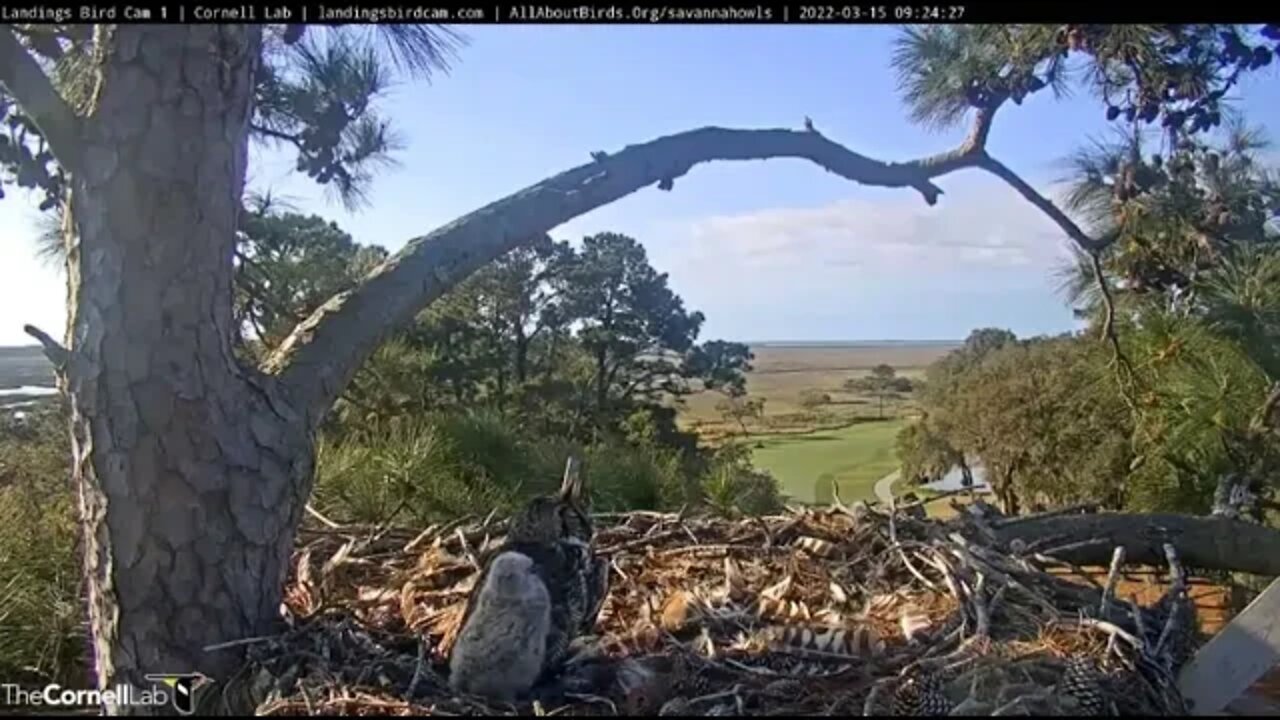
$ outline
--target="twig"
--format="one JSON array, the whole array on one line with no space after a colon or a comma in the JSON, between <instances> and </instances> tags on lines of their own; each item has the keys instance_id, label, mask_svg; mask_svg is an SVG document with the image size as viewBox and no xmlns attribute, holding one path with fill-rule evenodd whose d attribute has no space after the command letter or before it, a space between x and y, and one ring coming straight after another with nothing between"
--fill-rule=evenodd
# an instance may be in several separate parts
<instances>
[{"instance_id":1,"label":"twig","mask_svg":"<svg viewBox=\"0 0 1280 720\"><path fill-rule=\"evenodd\" d=\"M278 635L252 637L218 643L203 647L203 652L215 652L221 650L250 645L279 639L282 635Z\"/></svg>"},{"instance_id":2,"label":"twig","mask_svg":"<svg viewBox=\"0 0 1280 720\"><path fill-rule=\"evenodd\" d=\"M589 694L565 693L565 697L585 702L597 703L607 705L611 711L613 715L618 715L618 711L614 702L608 698L599 695Z\"/></svg>"},{"instance_id":3,"label":"twig","mask_svg":"<svg viewBox=\"0 0 1280 720\"><path fill-rule=\"evenodd\" d=\"M689 528L684 522L680 522L679 525L680 529L690 538L694 545L700 545L701 543L693 532Z\"/></svg>"},{"instance_id":4,"label":"twig","mask_svg":"<svg viewBox=\"0 0 1280 720\"><path fill-rule=\"evenodd\" d=\"M879 714L875 712L876 704L880 696L890 684L895 683L899 678L889 677L877 680L873 685L864 702L863 711L863 716L874 716Z\"/></svg>"},{"instance_id":5,"label":"twig","mask_svg":"<svg viewBox=\"0 0 1280 720\"><path fill-rule=\"evenodd\" d=\"M1125 556L1125 549L1123 545L1115 547L1109 569L1108 576L1102 595L1099 611L1099 618L1107 618L1112 597L1119 578L1120 569L1123 565Z\"/></svg>"},{"instance_id":6,"label":"twig","mask_svg":"<svg viewBox=\"0 0 1280 720\"><path fill-rule=\"evenodd\" d=\"M990 615L987 606L983 597L986 576L978 572L977 579L971 596L973 600L977 617L977 628L976 632L978 637L989 637L990 627Z\"/></svg>"},{"instance_id":7,"label":"twig","mask_svg":"<svg viewBox=\"0 0 1280 720\"><path fill-rule=\"evenodd\" d=\"M617 561L617 557L611 557L609 561L611 567L619 576L624 582L630 582L630 576L622 570Z\"/></svg>"},{"instance_id":8,"label":"twig","mask_svg":"<svg viewBox=\"0 0 1280 720\"><path fill-rule=\"evenodd\" d=\"M997 528L1005 528L1010 526L1032 521L1037 521L1059 516L1084 513L1096 512L1098 503L1082 503L1075 505L1036 514L994 520L992 525Z\"/></svg>"},{"instance_id":9,"label":"twig","mask_svg":"<svg viewBox=\"0 0 1280 720\"><path fill-rule=\"evenodd\" d=\"M1049 535L1028 543L1024 551L1026 553L1039 552L1039 548L1067 537L1065 534L1058 533L1058 534Z\"/></svg>"},{"instance_id":10,"label":"twig","mask_svg":"<svg viewBox=\"0 0 1280 720\"><path fill-rule=\"evenodd\" d=\"M1164 543L1163 547L1170 569L1173 581L1169 590L1166 594L1168 610L1167 616L1156 645L1154 653L1158 656L1163 649L1166 642L1171 636L1175 625L1179 619L1186 593L1185 575L1177 554L1176 550L1172 544Z\"/></svg>"},{"instance_id":11,"label":"twig","mask_svg":"<svg viewBox=\"0 0 1280 720\"><path fill-rule=\"evenodd\" d=\"M636 548L654 544L660 541L681 535L681 529L675 529L660 532L652 536L643 537L630 540L612 546L601 548L597 551L598 554L603 555L615 554Z\"/></svg>"},{"instance_id":12,"label":"twig","mask_svg":"<svg viewBox=\"0 0 1280 720\"><path fill-rule=\"evenodd\" d=\"M317 520L331 529L337 529L341 528L341 525L327 518L318 511L309 503L305 505L306 512Z\"/></svg>"},{"instance_id":13,"label":"twig","mask_svg":"<svg viewBox=\"0 0 1280 720\"><path fill-rule=\"evenodd\" d=\"M1147 646L1148 637L1143 618L1143 613L1141 609L1134 600L1130 599L1127 602L1134 621L1137 637L1142 639L1138 647L1145 650Z\"/></svg>"},{"instance_id":14,"label":"twig","mask_svg":"<svg viewBox=\"0 0 1280 720\"><path fill-rule=\"evenodd\" d=\"M908 570L911 574L929 589L934 592L939 592L939 588L916 568L909 558L904 548L899 545L898 550L901 559Z\"/></svg>"},{"instance_id":15,"label":"twig","mask_svg":"<svg viewBox=\"0 0 1280 720\"><path fill-rule=\"evenodd\" d=\"M1088 249L1091 265L1104 307L1104 318L1101 333L1102 338L1108 342L1112 351L1112 360L1116 379L1122 398L1131 411L1138 406L1134 394L1135 373L1132 363L1122 349L1115 328L1116 309L1113 297L1102 267L1100 249Z\"/></svg>"},{"instance_id":16,"label":"twig","mask_svg":"<svg viewBox=\"0 0 1280 720\"><path fill-rule=\"evenodd\" d=\"M1052 696L1048 691L1044 692L1020 696L991 712L991 716L1002 716L1012 714L1012 712L1020 706L1032 701L1043 701Z\"/></svg>"},{"instance_id":17,"label":"twig","mask_svg":"<svg viewBox=\"0 0 1280 720\"><path fill-rule=\"evenodd\" d=\"M1039 551L1042 555L1051 556L1058 553L1062 553L1086 547L1089 547L1108 543L1108 540L1103 538L1095 538L1066 544Z\"/></svg>"},{"instance_id":18,"label":"twig","mask_svg":"<svg viewBox=\"0 0 1280 720\"><path fill-rule=\"evenodd\" d=\"M1104 587L1096 581L1091 574L1078 564L1065 560L1051 557L1038 553L1032 553L1029 557L1045 565L1051 565L1065 567L1071 570L1075 576L1092 586L1100 592ZM1045 570L1040 569L1042 573Z\"/></svg>"},{"instance_id":19,"label":"twig","mask_svg":"<svg viewBox=\"0 0 1280 720\"><path fill-rule=\"evenodd\" d=\"M847 505L843 501L840 496L838 483L834 478L831 480L832 488L832 504L837 510L854 519L859 519Z\"/></svg>"},{"instance_id":20,"label":"twig","mask_svg":"<svg viewBox=\"0 0 1280 720\"><path fill-rule=\"evenodd\" d=\"M688 700L688 705L692 705L696 703L705 702L736 696L741 690L741 684L735 684L728 690L695 697Z\"/></svg>"},{"instance_id":21,"label":"twig","mask_svg":"<svg viewBox=\"0 0 1280 720\"><path fill-rule=\"evenodd\" d=\"M426 646L425 642L420 638L418 642L417 657L414 673L412 677L406 693L406 698L410 700L414 697L415 692L425 670Z\"/></svg>"},{"instance_id":22,"label":"twig","mask_svg":"<svg viewBox=\"0 0 1280 720\"><path fill-rule=\"evenodd\" d=\"M1118 638L1123 640L1131 645L1136 649L1141 650L1144 646L1144 642L1113 623L1102 620L1092 618L1082 617L1075 620L1080 626L1097 629L1105 633L1114 638Z\"/></svg>"},{"instance_id":23,"label":"twig","mask_svg":"<svg viewBox=\"0 0 1280 720\"><path fill-rule=\"evenodd\" d=\"M737 552L761 554L792 554L793 550L788 546L777 547L766 549L758 546L725 544L711 544L696 546L686 546L667 549L655 554L660 557L666 557L687 554L691 554L709 557Z\"/></svg>"},{"instance_id":24,"label":"twig","mask_svg":"<svg viewBox=\"0 0 1280 720\"><path fill-rule=\"evenodd\" d=\"M464 554L476 569L480 569L481 565L477 557L471 550L467 541L466 537L461 528L457 528L454 533L459 540Z\"/></svg>"},{"instance_id":25,"label":"twig","mask_svg":"<svg viewBox=\"0 0 1280 720\"><path fill-rule=\"evenodd\" d=\"M917 507L927 505L941 500L968 493L971 489L966 488L962 489L946 491L938 493L929 497L910 502L902 505L899 509L905 511L913 509Z\"/></svg>"}]
</instances>

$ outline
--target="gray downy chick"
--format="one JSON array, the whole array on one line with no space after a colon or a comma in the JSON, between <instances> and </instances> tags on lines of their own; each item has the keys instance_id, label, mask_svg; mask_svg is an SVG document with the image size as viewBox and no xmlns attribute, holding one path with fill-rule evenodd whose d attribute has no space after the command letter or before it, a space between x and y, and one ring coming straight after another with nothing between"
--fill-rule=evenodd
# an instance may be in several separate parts
<instances>
[{"instance_id":1,"label":"gray downy chick","mask_svg":"<svg viewBox=\"0 0 1280 720\"><path fill-rule=\"evenodd\" d=\"M461 631L451 653L449 684L454 691L484 696L495 700L511 702L529 691L543 669L551 606L548 590L533 568L533 560L520 552L505 552L493 558L471 613Z\"/></svg>"},{"instance_id":2,"label":"gray downy chick","mask_svg":"<svg viewBox=\"0 0 1280 720\"><path fill-rule=\"evenodd\" d=\"M494 558L508 552L516 552L532 559L532 570L542 582L550 597L550 621L543 660L544 678L555 674L561 669L572 640L593 628L608 591L608 561L595 555L591 547L594 530L587 509L589 502L576 458L569 458L560 492L555 495L534 498L512 518L505 541L487 557ZM466 627L477 606L481 590L486 584L493 560L484 559L481 574L464 610L462 625Z\"/></svg>"}]
</instances>

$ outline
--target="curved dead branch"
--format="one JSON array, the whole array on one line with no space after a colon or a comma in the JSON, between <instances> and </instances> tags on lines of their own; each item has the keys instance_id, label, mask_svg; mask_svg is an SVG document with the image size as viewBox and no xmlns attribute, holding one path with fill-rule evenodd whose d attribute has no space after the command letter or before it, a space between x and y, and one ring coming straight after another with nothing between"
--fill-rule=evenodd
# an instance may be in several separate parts
<instances>
[{"instance_id":1,"label":"curved dead branch","mask_svg":"<svg viewBox=\"0 0 1280 720\"><path fill-rule=\"evenodd\" d=\"M0 85L15 98L43 135L51 151L63 169L71 174L77 168L81 149L81 121L55 88L36 60L7 28L0 28Z\"/></svg>"},{"instance_id":2,"label":"curved dead branch","mask_svg":"<svg viewBox=\"0 0 1280 720\"><path fill-rule=\"evenodd\" d=\"M970 132L955 150L903 163L886 163L854 152L812 130L701 128L626 147L615 154L592 153L593 161L547 179L460 218L409 243L366 278L359 287L334 297L296 327L264 365L264 371L277 376L315 427L361 365L390 332L407 324L417 312L488 262L574 218L653 184L666 191L695 165L712 161L802 158L853 182L879 187L916 189L931 206L943 192L931 179L965 168L978 167L999 176L1056 222L1068 236L1087 251L1101 245L1009 169L985 153L986 140L998 105L977 110Z\"/></svg>"},{"instance_id":3,"label":"curved dead branch","mask_svg":"<svg viewBox=\"0 0 1280 720\"><path fill-rule=\"evenodd\" d=\"M653 184L666 189L695 165L711 161L803 158L856 183L885 187L914 187L932 204L943 191L929 180L954 168L951 164L886 163L855 153L815 132L782 129L744 130L709 127L668 136L626 148L612 156L598 153L593 161L550 178L478 210L409 243L351 291L337 295L296 328L264 366L268 372L278 374L317 423L366 358L390 331L407 323L422 308L489 261L571 219Z\"/></svg>"},{"instance_id":4,"label":"curved dead branch","mask_svg":"<svg viewBox=\"0 0 1280 720\"><path fill-rule=\"evenodd\" d=\"M1055 205L1032 187L1008 167L989 155L984 154L976 159L974 165L1002 179L1027 200L1043 212L1081 248L1087 252L1095 253L1103 249L1104 243L1091 237Z\"/></svg>"}]
</instances>

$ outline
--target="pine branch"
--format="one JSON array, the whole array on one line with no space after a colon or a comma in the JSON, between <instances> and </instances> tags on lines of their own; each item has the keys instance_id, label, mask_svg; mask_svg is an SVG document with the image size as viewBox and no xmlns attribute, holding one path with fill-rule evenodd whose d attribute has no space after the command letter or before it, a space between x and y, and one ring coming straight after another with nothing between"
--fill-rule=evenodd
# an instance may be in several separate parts
<instances>
[{"instance_id":1,"label":"pine branch","mask_svg":"<svg viewBox=\"0 0 1280 720\"><path fill-rule=\"evenodd\" d=\"M696 165L712 161L802 158L851 181L872 186L916 189L931 206L943 192L931 179L965 167L980 167L998 175L1057 221L1066 233L1085 249L1100 246L1051 203L984 151L987 134L1000 98L984 111L976 114L974 124L964 142L953 151L903 163L886 163L854 152L818 133L781 129L747 130L708 127L672 135L627 148L547 179L478 210L409 243L355 289L335 296L296 328L264 364L265 371L278 375L317 424L362 364L391 332L409 322L417 312L487 263L514 248L545 237L545 233L571 219L651 185L667 189Z\"/></svg>"},{"instance_id":2,"label":"pine branch","mask_svg":"<svg viewBox=\"0 0 1280 720\"><path fill-rule=\"evenodd\" d=\"M1002 179L1027 200L1038 208L1056 224L1082 249L1088 252L1098 252L1106 246L1106 242L1092 238L1052 202L1043 196L1013 171L991 156L984 154L975 161L974 165Z\"/></svg>"},{"instance_id":3,"label":"pine branch","mask_svg":"<svg viewBox=\"0 0 1280 720\"><path fill-rule=\"evenodd\" d=\"M81 120L56 90L35 59L10 31L0 28L0 84L15 98L43 135L50 149L64 170L74 173L79 164L81 151Z\"/></svg>"}]
</instances>

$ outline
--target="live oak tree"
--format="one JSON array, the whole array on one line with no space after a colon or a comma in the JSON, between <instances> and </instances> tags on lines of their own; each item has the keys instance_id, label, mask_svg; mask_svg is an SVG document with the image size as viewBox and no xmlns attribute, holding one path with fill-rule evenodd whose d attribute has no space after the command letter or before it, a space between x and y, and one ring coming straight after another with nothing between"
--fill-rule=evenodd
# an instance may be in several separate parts
<instances>
[{"instance_id":1,"label":"live oak tree","mask_svg":"<svg viewBox=\"0 0 1280 720\"><path fill-rule=\"evenodd\" d=\"M716 410L725 419L726 423L737 423L741 430L744 437L749 437L749 430L746 424L747 419L758 421L763 417L765 398L751 397L745 394L730 394L716 404Z\"/></svg>"},{"instance_id":2,"label":"live oak tree","mask_svg":"<svg viewBox=\"0 0 1280 720\"><path fill-rule=\"evenodd\" d=\"M337 397L381 341L477 268L571 219L650 185L667 190L695 165L710 161L801 157L853 182L915 189L931 205L943 194L933 179L966 167L994 173L1054 220L1068 237L1091 253L1103 246L985 149L996 113L1042 88L1064 85L1063 58L1074 52L1100 73L1100 85L1115 98L1121 90L1135 116L1169 118L1178 111L1189 126L1215 123L1213 96L1242 69L1271 60L1232 29L1209 26L1087 26L1067 28L930 28L912 31L896 59L916 119L946 123L972 116L972 129L959 148L935 156L890 164L851 151L815 131L700 128L605 153L412 240L351 290L337 294L294 328L264 362L252 367L234 354L233 258L251 134L296 147L299 168L353 202L395 139L368 103L388 78L376 52L346 39L312 43L314 30L253 26L103 26L0 27L0 76L9 128L0 159L20 186L40 189L47 208L62 202L68 223L68 326L62 343L31 327L58 368L60 385L71 399L75 479L80 489L90 618L98 682L143 684L144 673L194 669L224 677L240 660L237 646L205 651L206 646L269 633L275 625L294 532L312 484L314 434ZM410 70L428 67L442 59L428 27L381 27ZM1206 79L1167 90L1172 72L1184 69Z\"/></svg>"},{"instance_id":3,"label":"live oak tree","mask_svg":"<svg viewBox=\"0 0 1280 720\"><path fill-rule=\"evenodd\" d=\"M885 400L911 391L913 387L911 379L897 376L896 371L891 365L881 363L875 366L865 377L848 379L845 384L846 391L853 392L868 392L878 399L878 417L884 418Z\"/></svg>"}]
</instances>

